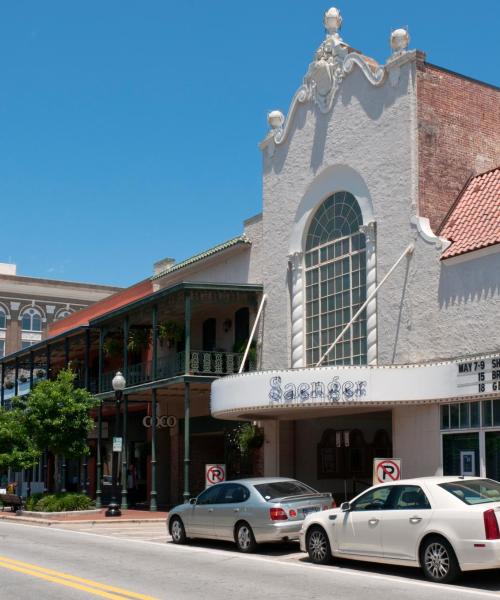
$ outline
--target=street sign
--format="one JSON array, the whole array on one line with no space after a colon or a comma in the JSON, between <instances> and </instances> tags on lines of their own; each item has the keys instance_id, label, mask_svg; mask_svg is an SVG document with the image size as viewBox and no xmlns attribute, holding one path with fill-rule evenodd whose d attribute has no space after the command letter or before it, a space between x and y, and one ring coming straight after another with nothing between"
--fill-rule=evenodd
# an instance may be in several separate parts
<instances>
[{"instance_id":1,"label":"street sign","mask_svg":"<svg viewBox=\"0 0 500 600\"><path fill-rule=\"evenodd\" d=\"M208 487L215 484L225 481L226 471L226 464L205 464L205 486Z\"/></svg>"},{"instance_id":2,"label":"street sign","mask_svg":"<svg viewBox=\"0 0 500 600\"><path fill-rule=\"evenodd\" d=\"M396 481L401 479L401 459L395 458L375 458L373 466L373 484L388 483L392 481Z\"/></svg>"},{"instance_id":3,"label":"street sign","mask_svg":"<svg viewBox=\"0 0 500 600\"><path fill-rule=\"evenodd\" d=\"M122 437L113 437L113 452L118 452L116 453L122 452Z\"/></svg>"}]
</instances>

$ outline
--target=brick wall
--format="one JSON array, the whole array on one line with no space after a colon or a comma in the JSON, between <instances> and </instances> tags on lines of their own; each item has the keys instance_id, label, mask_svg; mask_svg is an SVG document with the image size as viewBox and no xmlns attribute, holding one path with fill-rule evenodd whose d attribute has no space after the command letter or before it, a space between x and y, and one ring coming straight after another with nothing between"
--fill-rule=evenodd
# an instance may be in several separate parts
<instances>
[{"instance_id":1,"label":"brick wall","mask_svg":"<svg viewBox=\"0 0 500 600\"><path fill-rule=\"evenodd\" d=\"M437 231L443 219L470 176L483 172L500 164L500 94L498 89L444 70L424 62L423 54L417 59L417 106L419 158L419 214L429 218L433 230Z\"/></svg>"}]
</instances>

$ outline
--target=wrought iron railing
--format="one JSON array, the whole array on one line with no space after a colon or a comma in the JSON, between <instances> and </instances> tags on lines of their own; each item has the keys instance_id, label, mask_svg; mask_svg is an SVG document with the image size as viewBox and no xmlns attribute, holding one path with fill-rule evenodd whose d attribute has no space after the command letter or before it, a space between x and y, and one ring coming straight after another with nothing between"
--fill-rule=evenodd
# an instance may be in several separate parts
<instances>
[{"instance_id":1,"label":"wrought iron railing","mask_svg":"<svg viewBox=\"0 0 500 600\"><path fill-rule=\"evenodd\" d=\"M215 351L204 351L194 350L190 352L189 373L197 375L221 376L238 373L244 354ZM185 373L185 352L178 352L158 359L156 369L156 376L153 378L153 365L151 360L135 364L129 366L127 376L127 387L135 386L157 380L165 379ZM101 391L108 391L112 389L112 380L116 371L110 371L102 374L101 383ZM246 370L255 370L256 367L253 360L247 360ZM95 379L91 384L97 387Z\"/></svg>"}]
</instances>

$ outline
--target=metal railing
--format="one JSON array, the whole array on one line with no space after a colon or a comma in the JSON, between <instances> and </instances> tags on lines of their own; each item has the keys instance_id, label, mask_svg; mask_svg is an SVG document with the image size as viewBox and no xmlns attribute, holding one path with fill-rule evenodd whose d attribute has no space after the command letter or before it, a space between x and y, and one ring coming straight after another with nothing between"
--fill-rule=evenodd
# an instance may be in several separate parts
<instances>
[{"instance_id":1,"label":"metal railing","mask_svg":"<svg viewBox=\"0 0 500 600\"><path fill-rule=\"evenodd\" d=\"M202 351L194 350L190 352L189 369L190 374L198 375L221 376L238 373L243 357L243 353L237 353L217 351ZM127 387L134 386L183 374L185 370L185 352L179 352L158 359L156 369L156 377L153 379L153 367L152 360L130 365L128 369L127 380ZM108 391L112 389L112 380L116 372L116 370L102 373L101 384L101 391ZM247 370L255 370L254 361L249 360ZM95 380L90 384L97 388L97 381Z\"/></svg>"}]
</instances>

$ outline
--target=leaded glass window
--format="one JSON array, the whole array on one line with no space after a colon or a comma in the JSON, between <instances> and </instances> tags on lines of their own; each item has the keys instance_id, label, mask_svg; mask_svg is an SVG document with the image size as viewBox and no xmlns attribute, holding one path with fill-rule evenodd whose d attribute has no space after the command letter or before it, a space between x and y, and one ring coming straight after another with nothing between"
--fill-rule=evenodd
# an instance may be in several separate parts
<instances>
[{"instance_id":1,"label":"leaded glass window","mask_svg":"<svg viewBox=\"0 0 500 600\"><path fill-rule=\"evenodd\" d=\"M33 308L29 308L24 311L22 317L22 330L27 331L33 331L38 332L42 330L42 319L39 311Z\"/></svg>"},{"instance_id":2,"label":"leaded glass window","mask_svg":"<svg viewBox=\"0 0 500 600\"><path fill-rule=\"evenodd\" d=\"M6 314L4 310L0 306L0 329L5 329L6 327Z\"/></svg>"},{"instance_id":3,"label":"leaded glass window","mask_svg":"<svg viewBox=\"0 0 500 600\"><path fill-rule=\"evenodd\" d=\"M362 224L362 214L356 199L348 192L337 192L323 202L316 212L309 227L306 239L305 265L306 283L306 359L308 365L314 365L337 337L366 299L366 266L365 235L358 230ZM322 364L366 364L366 315L364 310Z\"/></svg>"}]
</instances>

